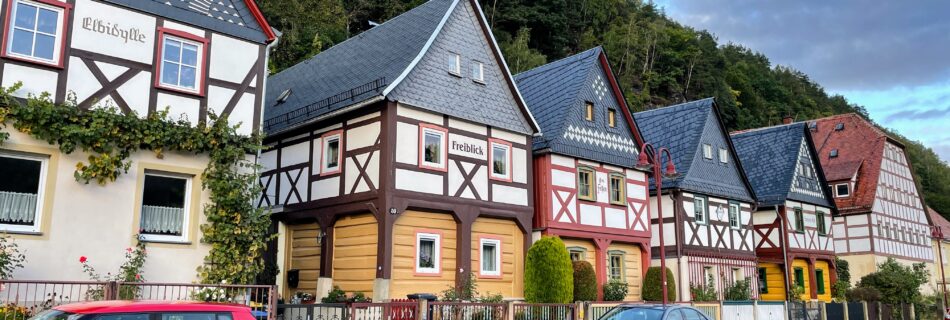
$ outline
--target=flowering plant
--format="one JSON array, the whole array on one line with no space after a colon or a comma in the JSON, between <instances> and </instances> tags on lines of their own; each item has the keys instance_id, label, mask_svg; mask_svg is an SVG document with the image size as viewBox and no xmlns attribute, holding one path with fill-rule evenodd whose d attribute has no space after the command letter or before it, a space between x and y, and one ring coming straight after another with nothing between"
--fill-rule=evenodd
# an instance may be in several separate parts
<instances>
[{"instance_id":1,"label":"flowering plant","mask_svg":"<svg viewBox=\"0 0 950 320\"><path fill-rule=\"evenodd\" d=\"M114 274L108 272L103 276L96 271L94 267L89 264L90 260L85 256L79 257L79 262L82 266L83 271L88 275L91 280L99 282L115 282L136 283L145 281L142 273L147 255L145 242L141 241L137 241L135 248L126 248L125 257L125 261L120 267L118 272ZM120 286L118 299L129 300L137 298L139 293L140 287L136 286ZM99 300L104 297L104 289L100 287L101 288L89 289L86 294L88 298Z\"/></svg>"},{"instance_id":2,"label":"flowering plant","mask_svg":"<svg viewBox=\"0 0 950 320\"><path fill-rule=\"evenodd\" d=\"M227 291L223 288L207 287L203 287L192 292L192 299L196 301L209 302L227 302L230 300L230 296Z\"/></svg>"},{"instance_id":3,"label":"flowering plant","mask_svg":"<svg viewBox=\"0 0 950 320\"><path fill-rule=\"evenodd\" d=\"M17 269L22 268L26 257L20 252L16 243L8 240L9 236L0 236L0 279L7 279L12 277L12 273Z\"/></svg>"}]
</instances>

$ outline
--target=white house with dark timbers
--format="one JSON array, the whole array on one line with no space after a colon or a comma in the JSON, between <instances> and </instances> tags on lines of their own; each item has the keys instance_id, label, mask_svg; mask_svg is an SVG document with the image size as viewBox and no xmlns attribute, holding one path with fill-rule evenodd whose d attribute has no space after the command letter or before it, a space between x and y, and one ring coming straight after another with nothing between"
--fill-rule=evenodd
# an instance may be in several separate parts
<instances>
[{"instance_id":1,"label":"white house with dark timbers","mask_svg":"<svg viewBox=\"0 0 950 320\"><path fill-rule=\"evenodd\" d=\"M276 37L252 0L174 0L3 0L0 6L0 23L4 25L0 49L0 82L4 88L23 83L15 95L22 97L46 95L57 104L74 99L80 109L110 106L124 113L135 113L143 117L149 113L168 108L173 119L186 118L194 124L208 119L209 114L228 115L231 124L241 123L239 133L250 134L257 129L261 116L268 46ZM129 172L104 186L82 184L72 178L78 162L87 161L87 154L78 151L68 155L60 152L57 147L6 127L12 137L0 147L0 231L11 234L27 256L26 266L15 273L15 278L76 280L86 277L76 259L86 255L90 264L106 272L118 268L137 233L150 243L145 273L150 281L189 282L196 280L195 268L202 264L209 247L200 243L199 225L205 221L201 208L208 203L208 193L202 190L201 173L208 164L208 155L167 153L159 160L151 150L132 154Z\"/></svg>"},{"instance_id":2,"label":"white house with dark timbers","mask_svg":"<svg viewBox=\"0 0 950 320\"><path fill-rule=\"evenodd\" d=\"M432 0L360 34L270 78L266 99L264 168L260 205L272 208L280 226L275 259L281 271L278 281L285 297L300 291L324 297L334 285L350 293L360 291L377 300L403 297L412 292L441 292L475 274L480 291L498 293L508 297L522 297L524 254L531 241L533 202L531 151L533 137L539 130L519 93L476 0Z\"/></svg>"}]
</instances>

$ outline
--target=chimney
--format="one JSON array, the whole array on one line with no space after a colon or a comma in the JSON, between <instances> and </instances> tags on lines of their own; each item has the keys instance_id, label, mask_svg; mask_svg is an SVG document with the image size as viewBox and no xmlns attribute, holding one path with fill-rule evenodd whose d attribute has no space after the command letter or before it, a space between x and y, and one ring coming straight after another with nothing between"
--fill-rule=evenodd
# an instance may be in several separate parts
<instances>
[{"instance_id":1,"label":"chimney","mask_svg":"<svg viewBox=\"0 0 950 320\"><path fill-rule=\"evenodd\" d=\"M791 124L793 121L794 120L792 116L786 116L782 118L782 123L788 125L786 124Z\"/></svg>"}]
</instances>

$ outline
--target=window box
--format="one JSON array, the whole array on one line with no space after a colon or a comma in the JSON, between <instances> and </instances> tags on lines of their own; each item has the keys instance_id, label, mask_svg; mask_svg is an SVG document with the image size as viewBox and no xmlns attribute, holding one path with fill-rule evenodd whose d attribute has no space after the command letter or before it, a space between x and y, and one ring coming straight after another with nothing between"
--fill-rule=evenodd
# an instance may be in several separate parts
<instances>
[{"instance_id":1,"label":"window box","mask_svg":"<svg viewBox=\"0 0 950 320\"><path fill-rule=\"evenodd\" d=\"M3 57L43 65L62 68L65 60L65 35L67 22L72 5L67 3L53 0L10 0L6 9L7 22L2 53Z\"/></svg>"},{"instance_id":2,"label":"window box","mask_svg":"<svg viewBox=\"0 0 950 320\"><path fill-rule=\"evenodd\" d=\"M165 28L159 28L155 69L155 86L162 89L183 93L201 96L205 96L205 71L207 67L207 61L205 53L209 40L186 32Z\"/></svg>"},{"instance_id":3,"label":"window box","mask_svg":"<svg viewBox=\"0 0 950 320\"><path fill-rule=\"evenodd\" d=\"M10 152L0 152L0 177L4 177L0 181L0 230L9 232L36 233L40 232L40 223L42 219L46 178L48 167L48 157L36 155Z\"/></svg>"},{"instance_id":4,"label":"window box","mask_svg":"<svg viewBox=\"0 0 950 320\"><path fill-rule=\"evenodd\" d=\"M448 130L441 127L424 123L420 123L419 128L419 164L420 168L447 172L447 158L448 154L447 149Z\"/></svg>"},{"instance_id":5,"label":"window box","mask_svg":"<svg viewBox=\"0 0 950 320\"><path fill-rule=\"evenodd\" d=\"M589 201L596 201L596 189L595 172L592 168L586 167L578 167L577 172L577 183L578 199Z\"/></svg>"},{"instance_id":6,"label":"window box","mask_svg":"<svg viewBox=\"0 0 950 320\"><path fill-rule=\"evenodd\" d=\"M427 232L417 232L415 242L415 255L414 259L416 275L431 276L441 276L441 233L435 232Z\"/></svg>"},{"instance_id":7,"label":"window box","mask_svg":"<svg viewBox=\"0 0 950 320\"><path fill-rule=\"evenodd\" d=\"M323 176L337 174L341 172L342 168L342 160L343 140L342 136L343 130L336 130L323 134L321 137L322 145L321 160L319 158L321 171L319 175Z\"/></svg>"},{"instance_id":8,"label":"window box","mask_svg":"<svg viewBox=\"0 0 950 320\"><path fill-rule=\"evenodd\" d=\"M489 139L490 149L491 168L490 175L491 179L506 182L512 182L512 177L511 167L512 161L512 144L505 141L496 139Z\"/></svg>"},{"instance_id":9,"label":"window box","mask_svg":"<svg viewBox=\"0 0 950 320\"><path fill-rule=\"evenodd\" d=\"M188 242L188 223L190 219L190 199L192 184L191 177L173 174L152 172L146 172L144 177L139 228L140 235L144 241L159 242L184 243Z\"/></svg>"},{"instance_id":10,"label":"window box","mask_svg":"<svg viewBox=\"0 0 950 320\"><path fill-rule=\"evenodd\" d=\"M479 253L480 255L479 260L479 277L484 278L501 278L502 274L501 265L502 267L502 247L501 240L497 238L485 237L480 238Z\"/></svg>"}]
</instances>

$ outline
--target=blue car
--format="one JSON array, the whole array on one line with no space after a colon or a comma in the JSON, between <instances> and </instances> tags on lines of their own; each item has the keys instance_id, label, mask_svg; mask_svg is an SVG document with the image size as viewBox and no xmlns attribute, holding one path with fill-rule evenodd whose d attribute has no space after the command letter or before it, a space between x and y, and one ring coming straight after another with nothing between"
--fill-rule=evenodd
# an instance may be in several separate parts
<instances>
[{"instance_id":1,"label":"blue car","mask_svg":"<svg viewBox=\"0 0 950 320\"><path fill-rule=\"evenodd\" d=\"M668 305L631 304L627 305L620 305L613 308L597 320L711 320L715 319L696 309L688 306L676 305Z\"/></svg>"}]
</instances>

